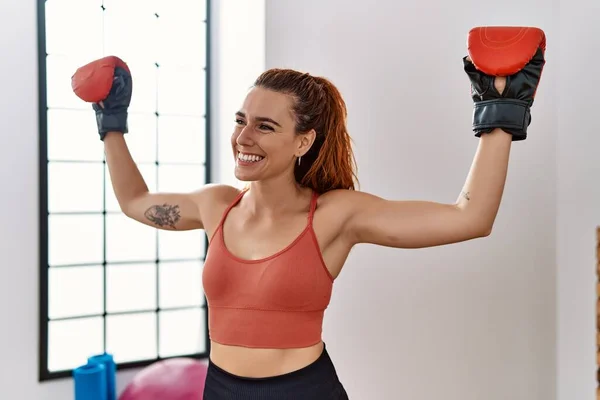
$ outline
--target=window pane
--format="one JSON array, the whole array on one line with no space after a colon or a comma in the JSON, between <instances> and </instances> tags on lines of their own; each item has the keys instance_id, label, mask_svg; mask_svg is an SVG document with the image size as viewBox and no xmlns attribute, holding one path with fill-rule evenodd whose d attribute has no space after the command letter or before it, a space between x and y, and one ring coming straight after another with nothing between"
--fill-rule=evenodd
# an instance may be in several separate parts
<instances>
[{"instance_id":1,"label":"window pane","mask_svg":"<svg viewBox=\"0 0 600 400\"><path fill-rule=\"evenodd\" d=\"M160 2L159 9L157 44L159 55L159 62L166 61L170 64L185 65L195 65L201 67L206 66L206 24L202 22L206 17L206 1L194 0L180 0L169 2ZM173 43L179 44L175 47Z\"/></svg>"},{"instance_id":2,"label":"window pane","mask_svg":"<svg viewBox=\"0 0 600 400\"><path fill-rule=\"evenodd\" d=\"M105 54L115 54L125 61L142 60L156 61L156 53L155 46L157 27L157 20L152 2L145 0L104 0L105 11L104 24Z\"/></svg>"},{"instance_id":3,"label":"window pane","mask_svg":"<svg viewBox=\"0 0 600 400\"><path fill-rule=\"evenodd\" d=\"M121 210L115 195L110 176L108 169L108 166L105 167L107 168L106 175L106 211L121 212ZM149 165L147 164L138 164L138 169L142 175L150 191L153 192L156 190L156 177L157 171L156 173L157 166L154 164Z\"/></svg>"},{"instance_id":4,"label":"window pane","mask_svg":"<svg viewBox=\"0 0 600 400\"><path fill-rule=\"evenodd\" d=\"M141 314L112 315L106 316L107 342L107 352L113 354L114 358L117 363L157 358L156 313L139 313Z\"/></svg>"},{"instance_id":5,"label":"window pane","mask_svg":"<svg viewBox=\"0 0 600 400\"><path fill-rule=\"evenodd\" d=\"M66 370L75 368L87 362L87 358L93 355L99 354L103 352L103 320L100 316L91 318L86 318L61 321L50 321L48 333L48 370L53 371Z\"/></svg>"},{"instance_id":6,"label":"window pane","mask_svg":"<svg viewBox=\"0 0 600 400\"><path fill-rule=\"evenodd\" d=\"M202 309L190 309L192 310L161 311L159 315L159 323L160 357L166 357L184 355L204 352L207 350L206 337L205 311Z\"/></svg>"},{"instance_id":7,"label":"window pane","mask_svg":"<svg viewBox=\"0 0 600 400\"><path fill-rule=\"evenodd\" d=\"M134 311L143 310L153 310L157 308L156 295L156 263L149 263L147 264L141 264L107 265L107 313Z\"/></svg>"},{"instance_id":8,"label":"window pane","mask_svg":"<svg viewBox=\"0 0 600 400\"><path fill-rule=\"evenodd\" d=\"M155 113L157 106L156 102L157 94L157 72L156 60L139 60L135 59L124 59L130 70L132 75L133 87L132 97L129 109L129 113ZM136 131L135 129L130 129L130 133Z\"/></svg>"},{"instance_id":9,"label":"window pane","mask_svg":"<svg viewBox=\"0 0 600 400\"><path fill-rule=\"evenodd\" d=\"M64 54L81 54L93 59L100 57L102 50L102 0L46 0L45 5L46 23L46 50L49 55L55 53ZM72 32L85 32L85 34L76 34Z\"/></svg>"},{"instance_id":10,"label":"window pane","mask_svg":"<svg viewBox=\"0 0 600 400\"><path fill-rule=\"evenodd\" d=\"M161 114L172 114L204 117L205 113L205 72L202 68L197 66L189 67L178 67L163 63L158 70L158 112Z\"/></svg>"},{"instance_id":11,"label":"window pane","mask_svg":"<svg viewBox=\"0 0 600 400\"><path fill-rule=\"evenodd\" d=\"M160 308L170 308L192 306L200 305L204 304L204 295L202 285L202 262L199 261L195 262L163 262L159 263L159 293Z\"/></svg>"},{"instance_id":12,"label":"window pane","mask_svg":"<svg viewBox=\"0 0 600 400\"><path fill-rule=\"evenodd\" d=\"M49 277L49 315L50 319L103 314L103 300L104 296L103 287L103 270L102 266L83 266L81 267L49 268Z\"/></svg>"},{"instance_id":13,"label":"window pane","mask_svg":"<svg viewBox=\"0 0 600 400\"><path fill-rule=\"evenodd\" d=\"M160 165L158 169L158 190L162 192L190 192L200 189L205 183L205 170L203 166L190 165Z\"/></svg>"},{"instance_id":14,"label":"window pane","mask_svg":"<svg viewBox=\"0 0 600 400\"><path fill-rule=\"evenodd\" d=\"M202 258L205 254L205 240L206 236L204 230L173 231L161 230L158 233L159 259L191 259Z\"/></svg>"},{"instance_id":15,"label":"window pane","mask_svg":"<svg viewBox=\"0 0 600 400\"><path fill-rule=\"evenodd\" d=\"M205 145L206 141L205 122L205 118L193 117L161 116L158 120L158 161L162 163L166 162L189 163L204 163L205 159Z\"/></svg>"},{"instance_id":16,"label":"window pane","mask_svg":"<svg viewBox=\"0 0 600 400\"><path fill-rule=\"evenodd\" d=\"M128 117L129 133L125 137L128 147L133 158L136 163L155 163L157 158L157 118L155 114L136 114L130 113Z\"/></svg>"},{"instance_id":17,"label":"window pane","mask_svg":"<svg viewBox=\"0 0 600 400\"><path fill-rule=\"evenodd\" d=\"M204 21L207 17L206 13L207 9L206 4L206 0L180 0L172 1L158 0L153 7L161 17L165 16L171 19L179 19L183 21L190 20L194 20L198 24Z\"/></svg>"},{"instance_id":18,"label":"window pane","mask_svg":"<svg viewBox=\"0 0 600 400\"><path fill-rule=\"evenodd\" d=\"M103 259L103 219L101 214L99 215L50 215L48 228L49 232L48 238L49 242L49 265L79 264L86 263L102 263Z\"/></svg>"},{"instance_id":19,"label":"window pane","mask_svg":"<svg viewBox=\"0 0 600 400\"><path fill-rule=\"evenodd\" d=\"M102 163L93 164L87 163L69 163L51 162L48 166L48 196L49 212L56 212L91 211L101 212L103 208L103 188L104 176L103 178L104 166Z\"/></svg>"},{"instance_id":20,"label":"window pane","mask_svg":"<svg viewBox=\"0 0 600 400\"><path fill-rule=\"evenodd\" d=\"M106 254L107 262L142 261L151 261L156 259L156 229L120 214L106 216Z\"/></svg>"},{"instance_id":21,"label":"window pane","mask_svg":"<svg viewBox=\"0 0 600 400\"><path fill-rule=\"evenodd\" d=\"M47 104L49 108L71 108L76 109L87 110L92 106L85 102L75 95L71 86L71 78L77 69L95 59L85 56L71 54L68 56L49 55L46 57L47 73ZM95 118L90 121L95 125Z\"/></svg>"},{"instance_id":22,"label":"window pane","mask_svg":"<svg viewBox=\"0 0 600 400\"><path fill-rule=\"evenodd\" d=\"M89 109L83 110L48 110L48 134L47 138L48 148L48 156L49 160L90 161L102 161L104 158L104 148L102 142L100 141L96 123L96 117L91 105L88 105Z\"/></svg>"}]
</instances>

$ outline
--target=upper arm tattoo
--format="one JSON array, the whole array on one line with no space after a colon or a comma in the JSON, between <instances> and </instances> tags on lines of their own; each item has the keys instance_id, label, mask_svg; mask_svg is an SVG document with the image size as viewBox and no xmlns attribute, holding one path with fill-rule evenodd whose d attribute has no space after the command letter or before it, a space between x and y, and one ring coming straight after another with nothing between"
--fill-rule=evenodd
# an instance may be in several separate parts
<instances>
[{"instance_id":1,"label":"upper arm tattoo","mask_svg":"<svg viewBox=\"0 0 600 400\"><path fill-rule=\"evenodd\" d=\"M160 227L168 226L175 229L177 223L181 218L179 206L175 205L164 204L162 205L155 205L147 209L144 215L147 219L155 224Z\"/></svg>"}]
</instances>

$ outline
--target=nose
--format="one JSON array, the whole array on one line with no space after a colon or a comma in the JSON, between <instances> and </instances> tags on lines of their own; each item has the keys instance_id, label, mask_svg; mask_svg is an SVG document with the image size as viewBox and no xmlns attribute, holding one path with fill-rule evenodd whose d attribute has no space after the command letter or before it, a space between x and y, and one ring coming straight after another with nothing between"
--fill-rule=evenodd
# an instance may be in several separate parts
<instances>
[{"instance_id":1,"label":"nose","mask_svg":"<svg viewBox=\"0 0 600 400\"><path fill-rule=\"evenodd\" d=\"M253 145L254 143L252 136L252 130L249 126L245 126L240 132L236 139L236 143L241 146L246 146L248 147Z\"/></svg>"}]
</instances>

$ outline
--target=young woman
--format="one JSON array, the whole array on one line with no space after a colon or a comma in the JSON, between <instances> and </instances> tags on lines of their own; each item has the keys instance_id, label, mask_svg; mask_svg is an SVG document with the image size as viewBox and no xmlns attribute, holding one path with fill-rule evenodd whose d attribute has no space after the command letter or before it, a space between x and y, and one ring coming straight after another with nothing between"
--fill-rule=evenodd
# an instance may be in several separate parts
<instances>
[{"instance_id":1,"label":"young woman","mask_svg":"<svg viewBox=\"0 0 600 400\"><path fill-rule=\"evenodd\" d=\"M505 182L511 145L516 133L498 126L476 134L480 141L470 172L456 202L445 204L429 201L393 201L355 190L356 178L351 141L346 126L346 105L336 87L326 79L288 69L270 69L258 78L235 116L235 127L231 136L232 159L236 162L235 176L248 185L243 189L212 183L193 193L150 193L128 150L123 134L127 132L127 111L132 91L131 76L125 63L113 57L87 65L88 70L111 65L114 75L108 96L94 106L114 190L123 212L132 219L159 229L178 230L204 229L210 240L203 276L203 285L208 301L211 348L204 400L225 399L348 399L321 337L324 312L329 303L333 285L354 245L368 243L398 248L420 248L464 241L489 235L499 208ZM485 96L474 93L474 101L500 97L507 85L506 79L482 76L465 57L465 69L475 87L486 79L490 85ZM80 89L102 83L85 80L91 75L82 73ZM515 74L511 82L518 83L520 78Z\"/></svg>"}]
</instances>

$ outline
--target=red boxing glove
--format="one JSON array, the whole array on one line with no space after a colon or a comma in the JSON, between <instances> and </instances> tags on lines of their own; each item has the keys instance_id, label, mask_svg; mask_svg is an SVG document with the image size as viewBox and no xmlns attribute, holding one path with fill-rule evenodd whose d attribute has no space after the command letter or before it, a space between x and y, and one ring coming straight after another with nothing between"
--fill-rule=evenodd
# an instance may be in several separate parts
<instances>
[{"instance_id":1,"label":"red boxing glove","mask_svg":"<svg viewBox=\"0 0 600 400\"><path fill-rule=\"evenodd\" d=\"M103 100L108 96L113 84L115 69L119 67L124 69L130 76L130 70L126 63L116 56L109 56L89 63L77 69L71 80L71 85L74 92L78 97L87 102L93 103L97 103Z\"/></svg>"},{"instance_id":2,"label":"red boxing glove","mask_svg":"<svg viewBox=\"0 0 600 400\"><path fill-rule=\"evenodd\" d=\"M507 76L516 73L524 68L534 56L538 49L545 53L546 45L546 40L544 32L540 28L530 27L475 27L468 34L468 52L472 62L477 69L489 75L496 76Z\"/></svg>"},{"instance_id":3,"label":"red boxing glove","mask_svg":"<svg viewBox=\"0 0 600 400\"><path fill-rule=\"evenodd\" d=\"M128 109L132 94L132 78L128 65L116 56L109 56L89 63L77 69L71 79L72 89L78 97L87 102L93 103L92 107L95 111L98 129L102 141L106 134L111 131L124 133L128 133Z\"/></svg>"},{"instance_id":4,"label":"red boxing glove","mask_svg":"<svg viewBox=\"0 0 600 400\"><path fill-rule=\"evenodd\" d=\"M496 128L500 128L513 135L513 140L524 140L527 136L527 129L531 121L530 109L533 103L545 62L546 39L543 31L539 28L527 27L477 27L470 30L468 37L468 57L463 58L464 68L471 82L471 94L474 102L473 129L477 137ZM501 95L495 88L494 81L496 76L506 76L506 87Z\"/></svg>"}]
</instances>

